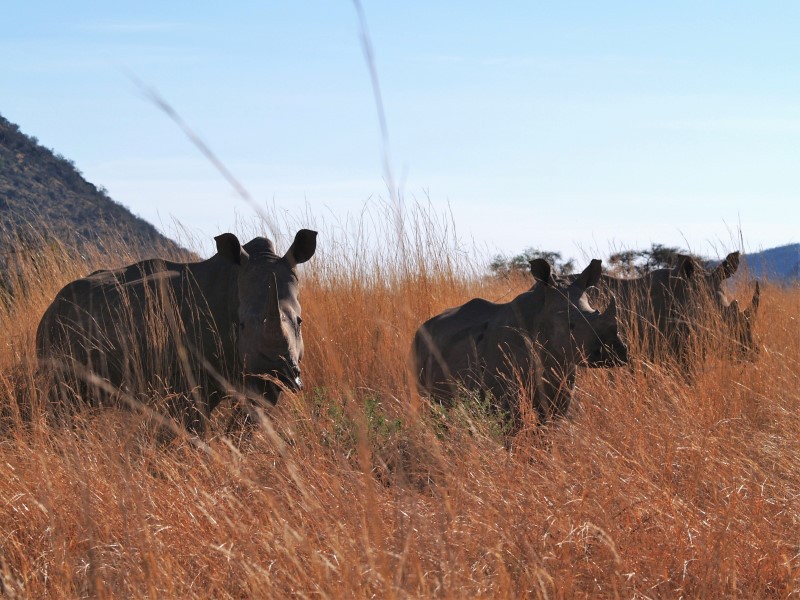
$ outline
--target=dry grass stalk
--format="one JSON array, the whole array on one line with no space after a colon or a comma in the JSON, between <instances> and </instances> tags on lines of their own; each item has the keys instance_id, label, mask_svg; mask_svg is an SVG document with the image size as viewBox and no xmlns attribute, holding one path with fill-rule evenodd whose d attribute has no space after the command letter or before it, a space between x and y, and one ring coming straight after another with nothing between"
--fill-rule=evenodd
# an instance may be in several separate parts
<instances>
[{"instance_id":1,"label":"dry grass stalk","mask_svg":"<svg viewBox=\"0 0 800 600\"><path fill-rule=\"evenodd\" d=\"M43 389L34 358L33 337L39 317L61 285L97 267L126 264L124 253L83 258L56 250L20 256L12 297L0 303L0 326L6 334L0 349L0 589L7 597L277 597L286 595L331 597L634 597L784 597L800 591L797 524L800 519L800 296L796 289L765 286L757 332L763 349L755 363L736 363L711 352L691 383L668 367L646 364L634 370L581 371L571 418L545 428L523 430L507 452L498 423L478 405L442 411L425 403L407 384L406 359L414 329L429 316L478 295L497 300L510 298L530 282L486 279L461 250L447 225L421 210L407 217L402 230L388 225L383 243L371 245L347 229L320 233L320 254L301 270L306 348L304 393L286 397L254 435L225 437L221 415L204 451L180 435L166 443L155 440L145 415L113 410L78 410L69 427L55 426L42 415Z\"/></svg>"}]
</instances>

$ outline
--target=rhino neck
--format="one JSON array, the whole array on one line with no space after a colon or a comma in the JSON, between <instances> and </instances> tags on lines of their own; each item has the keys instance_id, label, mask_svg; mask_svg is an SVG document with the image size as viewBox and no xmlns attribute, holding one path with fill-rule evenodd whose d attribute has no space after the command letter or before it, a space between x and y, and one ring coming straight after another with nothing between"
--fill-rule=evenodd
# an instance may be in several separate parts
<instances>
[{"instance_id":1,"label":"rhino neck","mask_svg":"<svg viewBox=\"0 0 800 600\"><path fill-rule=\"evenodd\" d=\"M211 336L217 336L228 368L235 368L236 362L236 328L238 321L238 269L234 267L223 257L217 255L202 262L188 264L188 268L195 283L196 289L199 294L205 301L208 310L213 320L213 330L207 333Z\"/></svg>"}]
</instances>

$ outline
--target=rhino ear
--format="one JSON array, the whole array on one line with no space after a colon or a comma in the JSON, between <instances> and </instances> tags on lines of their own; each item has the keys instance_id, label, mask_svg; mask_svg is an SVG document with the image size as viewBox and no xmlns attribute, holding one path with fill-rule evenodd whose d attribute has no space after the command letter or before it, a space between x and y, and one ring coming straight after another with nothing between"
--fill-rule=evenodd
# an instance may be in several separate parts
<instances>
[{"instance_id":1,"label":"rhino ear","mask_svg":"<svg viewBox=\"0 0 800 600\"><path fill-rule=\"evenodd\" d=\"M729 254L713 272L714 276L720 280L728 279L737 271L739 264L739 252L737 251Z\"/></svg>"},{"instance_id":2,"label":"rhino ear","mask_svg":"<svg viewBox=\"0 0 800 600\"><path fill-rule=\"evenodd\" d=\"M306 229L300 229L297 233L291 246L284 256L284 258L292 268L297 264L308 261L314 254L316 249L316 244L317 232Z\"/></svg>"},{"instance_id":3,"label":"rhino ear","mask_svg":"<svg viewBox=\"0 0 800 600\"><path fill-rule=\"evenodd\" d=\"M692 277L696 270L696 264L694 260L691 256L680 254L678 254L678 261L676 269L679 276L689 279Z\"/></svg>"},{"instance_id":4,"label":"rhino ear","mask_svg":"<svg viewBox=\"0 0 800 600\"><path fill-rule=\"evenodd\" d=\"M244 262L246 262L249 257L247 253L242 247L237 237L231 233L225 233L215 237L217 252L235 264L240 265Z\"/></svg>"},{"instance_id":5,"label":"rhino ear","mask_svg":"<svg viewBox=\"0 0 800 600\"><path fill-rule=\"evenodd\" d=\"M755 291L749 307L745 310L745 314L749 317L753 317L757 313L760 300L760 286L758 281L756 281L755 286Z\"/></svg>"},{"instance_id":6,"label":"rhino ear","mask_svg":"<svg viewBox=\"0 0 800 600\"><path fill-rule=\"evenodd\" d=\"M602 261L598 259L593 259L580 275L575 279L573 284L584 290L589 287L594 286L599 282L602 272Z\"/></svg>"},{"instance_id":7,"label":"rhino ear","mask_svg":"<svg viewBox=\"0 0 800 600\"><path fill-rule=\"evenodd\" d=\"M551 285L553 283L550 264L544 259L539 258L529 261L530 271L535 281L544 283L546 285Z\"/></svg>"}]
</instances>

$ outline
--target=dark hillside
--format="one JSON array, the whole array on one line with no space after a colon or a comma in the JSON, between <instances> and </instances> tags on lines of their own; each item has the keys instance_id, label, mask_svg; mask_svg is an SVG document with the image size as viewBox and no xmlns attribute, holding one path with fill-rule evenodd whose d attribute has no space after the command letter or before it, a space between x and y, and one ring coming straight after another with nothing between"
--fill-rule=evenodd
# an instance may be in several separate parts
<instances>
[{"instance_id":1,"label":"dark hillside","mask_svg":"<svg viewBox=\"0 0 800 600\"><path fill-rule=\"evenodd\" d=\"M764 250L760 252L746 255L747 264L752 276L758 278L765 278L775 281L795 281L800 280L800 244L795 243Z\"/></svg>"},{"instance_id":2,"label":"dark hillside","mask_svg":"<svg viewBox=\"0 0 800 600\"><path fill-rule=\"evenodd\" d=\"M127 209L110 198L102 187L98 187L85 180L72 161L39 144L37 139L23 134L17 125L0 116L0 248L8 252L11 239L29 240L33 245L55 238L67 246L82 250L88 247L103 252L106 247L119 247L120 240L133 256L142 258L157 255L173 258L188 256L186 252L171 240L160 234L153 225L134 215Z\"/></svg>"}]
</instances>

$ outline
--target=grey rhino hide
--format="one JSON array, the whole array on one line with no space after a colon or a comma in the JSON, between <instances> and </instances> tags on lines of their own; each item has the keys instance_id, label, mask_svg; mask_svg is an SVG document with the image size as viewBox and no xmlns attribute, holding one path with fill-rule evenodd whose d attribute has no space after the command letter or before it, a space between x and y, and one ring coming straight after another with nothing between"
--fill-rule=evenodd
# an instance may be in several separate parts
<instances>
[{"instance_id":1,"label":"grey rhino hide","mask_svg":"<svg viewBox=\"0 0 800 600\"><path fill-rule=\"evenodd\" d=\"M419 327L412 343L412 364L420 391L448 407L464 392L478 392L481 397L490 397L497 409L519 425L526 410L534 409L541 423L568 411L577 365L612 366L627 361L627 348L617 334L615 309L612 305L603 315L590 305L584 291L600 277L601 263L595 259L570 285L559 282L552 275L550 265L542 259L531 261L531 272L539 284L506 303L496 303L478 298L434 316Z\"/></svg>"},{"instance_id":2,"label":"grey rhino hide","mask_svg":"<svg viewBox=\"0 0 800 600\"><path fill-rule=\"evenodd\" d=\"M738 302L730 302L723 283L737 271L739 264L739 252L732 252L714 269L708 272L690 256L680 256L675 267L658 269L636 278L618 278L605 274L601 276L600 289L614 293L618 302L623 327L628 338L637 340L637 346L644 358L657 363L668 361L674 362L688 375L704 349L697 347L698 340L714 335L721 336L723 344L734 354L741 357L751 357L756 350L752 327L758 303L758 292L750 308L742 313L738 309Z\"/></svg>"},{"instance_id":3,"label":"grey rhino hide","mask_svg":"<svg viewBox=\"0 0 800 600\"><path fill-rule=\"evenodd\" d=\"M296 265L312 258L316 247L316 231L298 230L290 249L282 256L276 255L272 241L258 237L242 246L235 235L228 233L216 237L217 253L206 261L181 264L160 259L149 259L115 270L101 270L65 285L45 312L37 329L36 346L41 368L52 374L61 401L69 403L77 398L96 404L135 399L148 404L159 398L168 414L179 419L190 432L201 433L211 412L228 393L247 391L275 404L284 388L295 389L300 385L299 363L303 353Z\"/></svg>"}]
</instances>

